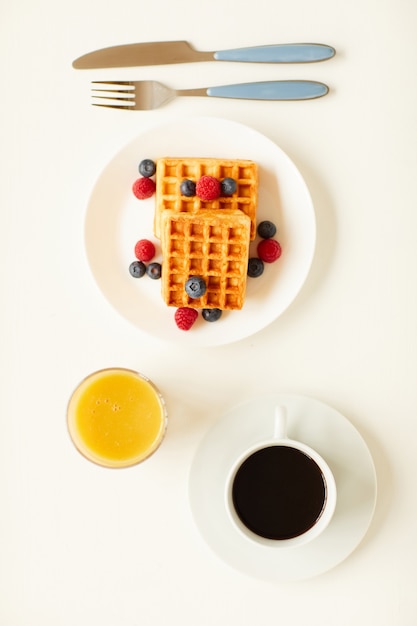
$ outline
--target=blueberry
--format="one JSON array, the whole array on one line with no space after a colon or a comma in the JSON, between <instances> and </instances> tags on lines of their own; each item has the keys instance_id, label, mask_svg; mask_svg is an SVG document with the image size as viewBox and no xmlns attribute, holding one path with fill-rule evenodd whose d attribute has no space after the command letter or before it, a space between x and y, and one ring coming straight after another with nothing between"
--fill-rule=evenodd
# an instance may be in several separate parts
<instances>
[{"instance_id":1,"label":"blueberry","mask_svg":"<svg viewBox=\"0 0 417 626\"><path fill-rule=\"evenodd\" d=\"M151 278L156 280L161 278L162 269L161 264L156 262L152 262L147 266L146 271L147 275Z\"/></svg>"},{"instance_id":2,"label":"blueberry","mask_svg":"<svg viewBox=\"0 0 417 626\"><path fill-rule=\"evenodd\" d=\"M180 191L183 196L190 197L195 196L196 192L196 183L189 179L184 179L181 183L180 187Z\"/></svg>"},{"instance_id":3,"label":"blueberry","mask_svg":"<svg viewBox=\"0 0 417 626\"><path fill-rule=\"evenodd\" d=\"M233 195L233 193L235 193L237 189L237 184L236 180L232 178L226 177L221 182L221 191L222 195L229 196Z\"/></svg>"},{"instance_id":4,"label":"blueberry","mask_svg":"<svg viewBox=\"0 0 417 626\"><path fill-rule=\"evenodd\" d=\"M129 269L131 276L138 278L142 277L144 275L146 271L146 267L144 263L140 261L135 261L130 264Z\"/></svg>"},{"instance_id":5,"label":"blueberry","mask_svg":"<svg viewBox=\"0 0 417 626\"><path fill-rule=\"evenodd\" d=\"M193 298L193 299L201 297L206 293L207 286L203 278L196 276L192 276L186 281L185 286L185 290L189 297Z\"/></svg>"},{"instance_id":6,"label":"blueberry","mask_svg":"<svg viewBox=\"0 0 417 626\"><path fill-rule=\"evenodd\" d=\"M249 277L251 277L255 278L261 276L264 270L264 264L263 262L260 258L254 257L250 258L249 259L248 264L248 268L247 273Z\"/></svg>"},{"instance_id":7,"label":"blueberry","mask_svg":"<svg viewBox=\"0 0 417 626\"><path fill-rule=\"evenodd\" d=\"M154 161L150 159L145 159L140 162L139 167L139 172L142 176L146 177L150 177L154 175L156 171L156 165Z\"/></svg>"},{"instance_id":8,"label":"blueberry","mask_svg":"<svg viewBox=\"0 0 417 626\"><path fill-rule=\"evenodd\" d=\"M202 317L203 317L205 321L211 322L215 322L216 321L220 318L222 314L222 310L217 308L213 308L209 309L208 308L204 308L203 310L202 308Z\"/></svg>"},{"instance_id":9,"label":"blueberry","mask_svg":"<svg viewBox=\"0 0 417 626\"><path fill-rule=\"evenodd\" d=\"M262 238L267 239L274 237L277 231L276 226L270 221L266 220L259 223L257 231L258 231L258 235Z\"/></svg>"}]
</instances>

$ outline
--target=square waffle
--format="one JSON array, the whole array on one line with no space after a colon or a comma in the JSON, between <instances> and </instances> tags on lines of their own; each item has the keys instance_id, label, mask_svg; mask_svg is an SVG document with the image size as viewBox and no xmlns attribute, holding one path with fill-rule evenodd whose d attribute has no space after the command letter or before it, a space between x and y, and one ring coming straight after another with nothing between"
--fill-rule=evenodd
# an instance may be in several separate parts
<instances>
[{"instance_id":1,"label":"square waffle","mask_svg":"<svg viewBox=\"0 0 417 626\"><path fill-rule=\"evenodd\" d=\"M162 296L168 306L198 308L218 308L222 310L236 310L242 308L245 298L251 223L250 217L241 211L208 211L196 213L179 212L164 209L161 219L161 243L163 255L162 286ZM189 297L185 290L185 282L192 276L200 276L206 282L207 288L206 292L202 297L194 299Z\"/></svg>"},{"instance_id":2,"label":"square waffle","mask_svg":"<svg viewBox=\"0 0 417 626\"><path fill-rule=\"evenodd\" d=\"M210 158L169 158L158 159L156 174L156 198L154 228L154 232L157 237L161 238L161 216L165 210L170 210L176 213L186 213L197 214L201 212L221 209L223 211L241 212L249 217L251 223L250 238L254 240L256 233L256 212L258 200L258 170L257 165L254 161ZM189 179L195 182L204 175L208 175L217 178L220 182L227 177L233 178L237 183L236 192L230 196L223 196L211 201L203 201L198 196L188 197L182 195L180 191L181 182L185 179Z\"/></svg>"}]
</instances>

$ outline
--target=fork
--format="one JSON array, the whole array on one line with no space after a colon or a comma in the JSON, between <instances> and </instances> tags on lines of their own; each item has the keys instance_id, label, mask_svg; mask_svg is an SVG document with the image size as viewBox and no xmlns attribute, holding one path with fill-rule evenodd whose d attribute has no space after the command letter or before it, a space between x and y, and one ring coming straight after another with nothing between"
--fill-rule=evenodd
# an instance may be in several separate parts
<instances>
[{"instance_id":1,"label":"fork","mask_svg":"<svg viewBox=\"0 0 417 626\"><path fill-rule=\"evenodd\" d=\"M192 89L175 90L159 82L150 80L142 81L92 81L92 98L111 99L112 103L93 102L92 105L112 108L132 110L153 110L166 104L178 96L202 96L258 100L303 100L316 98L326 95L330 89L324 84L316 81L296 80L268 81ZM95 85L103 85L103 87L95 87Z\"/></svg>"}]
</instances>

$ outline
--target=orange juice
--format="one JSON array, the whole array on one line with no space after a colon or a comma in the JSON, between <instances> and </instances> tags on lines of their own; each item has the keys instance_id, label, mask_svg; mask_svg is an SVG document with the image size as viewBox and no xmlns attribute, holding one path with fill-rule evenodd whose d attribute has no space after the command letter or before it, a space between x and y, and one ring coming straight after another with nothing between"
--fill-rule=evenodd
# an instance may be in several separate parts
<instances>
[{"instance_id":1,"label":"orange juice","mask_svg":"<svg viewBox=\"0 0 417 626\"><path fill-rule=\"evenodd\" d=\"M138 372L121 368L112 368L95 372L82 381L71 396L68 406L67 419L70 435L76 447L84 456L95 463L109 467L126 467L139 463L151 455L159 446L165 434L167 419L165 405L161 395L151 381Z\"/></svg>"}]
</instances>

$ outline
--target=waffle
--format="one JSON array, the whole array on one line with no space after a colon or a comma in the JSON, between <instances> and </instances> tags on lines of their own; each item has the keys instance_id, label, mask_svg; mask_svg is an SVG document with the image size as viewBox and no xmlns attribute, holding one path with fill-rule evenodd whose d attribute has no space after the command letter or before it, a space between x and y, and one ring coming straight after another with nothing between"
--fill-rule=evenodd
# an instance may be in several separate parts
<instances>
[{"instance_id":1,"label":"waffle","mask_svg":"<svg viewBox=\"0 0 417 626\"><path fill-rule=\"evenodd\" d=\"M221 211L207 211L196 213L179 212L164 209L161 220L161 243L163 255L162 288L162 296L168 306L198 308L218 308L224 310L237 310L243 307L245 296L251 224L249 216L238 210L225 212ZM190 276L201 276L205 281L208 289L202 297L193 299L188 296L185 290L185 284Z\"/></svg>"},{"instance_id":2,"label":"waffle","mask_svg":"<svg viewBox=\"0 0 417 626\"><path fill-rule=\"evenodd\" d=\"M161 235L161 216L166 209L179 213L186 213L197 214L201 211L210 211L220 209L224 211L237 211L242 212L248 216L251 222L250 235L251 240L255 238L256 232L256 213L258 198L258 170L257 165L254 161L208 158L158 158L156 174L156 200L154 226L154 233L159 239ZM189 179L195 182L203 175L209 175L221 180L227 177L235 179L237 183L237 191L231 196L222 196L212 201L204 201L197 197L186 197L180 194L180 184L185 179Z\"/></svg>"}]
</instances>

